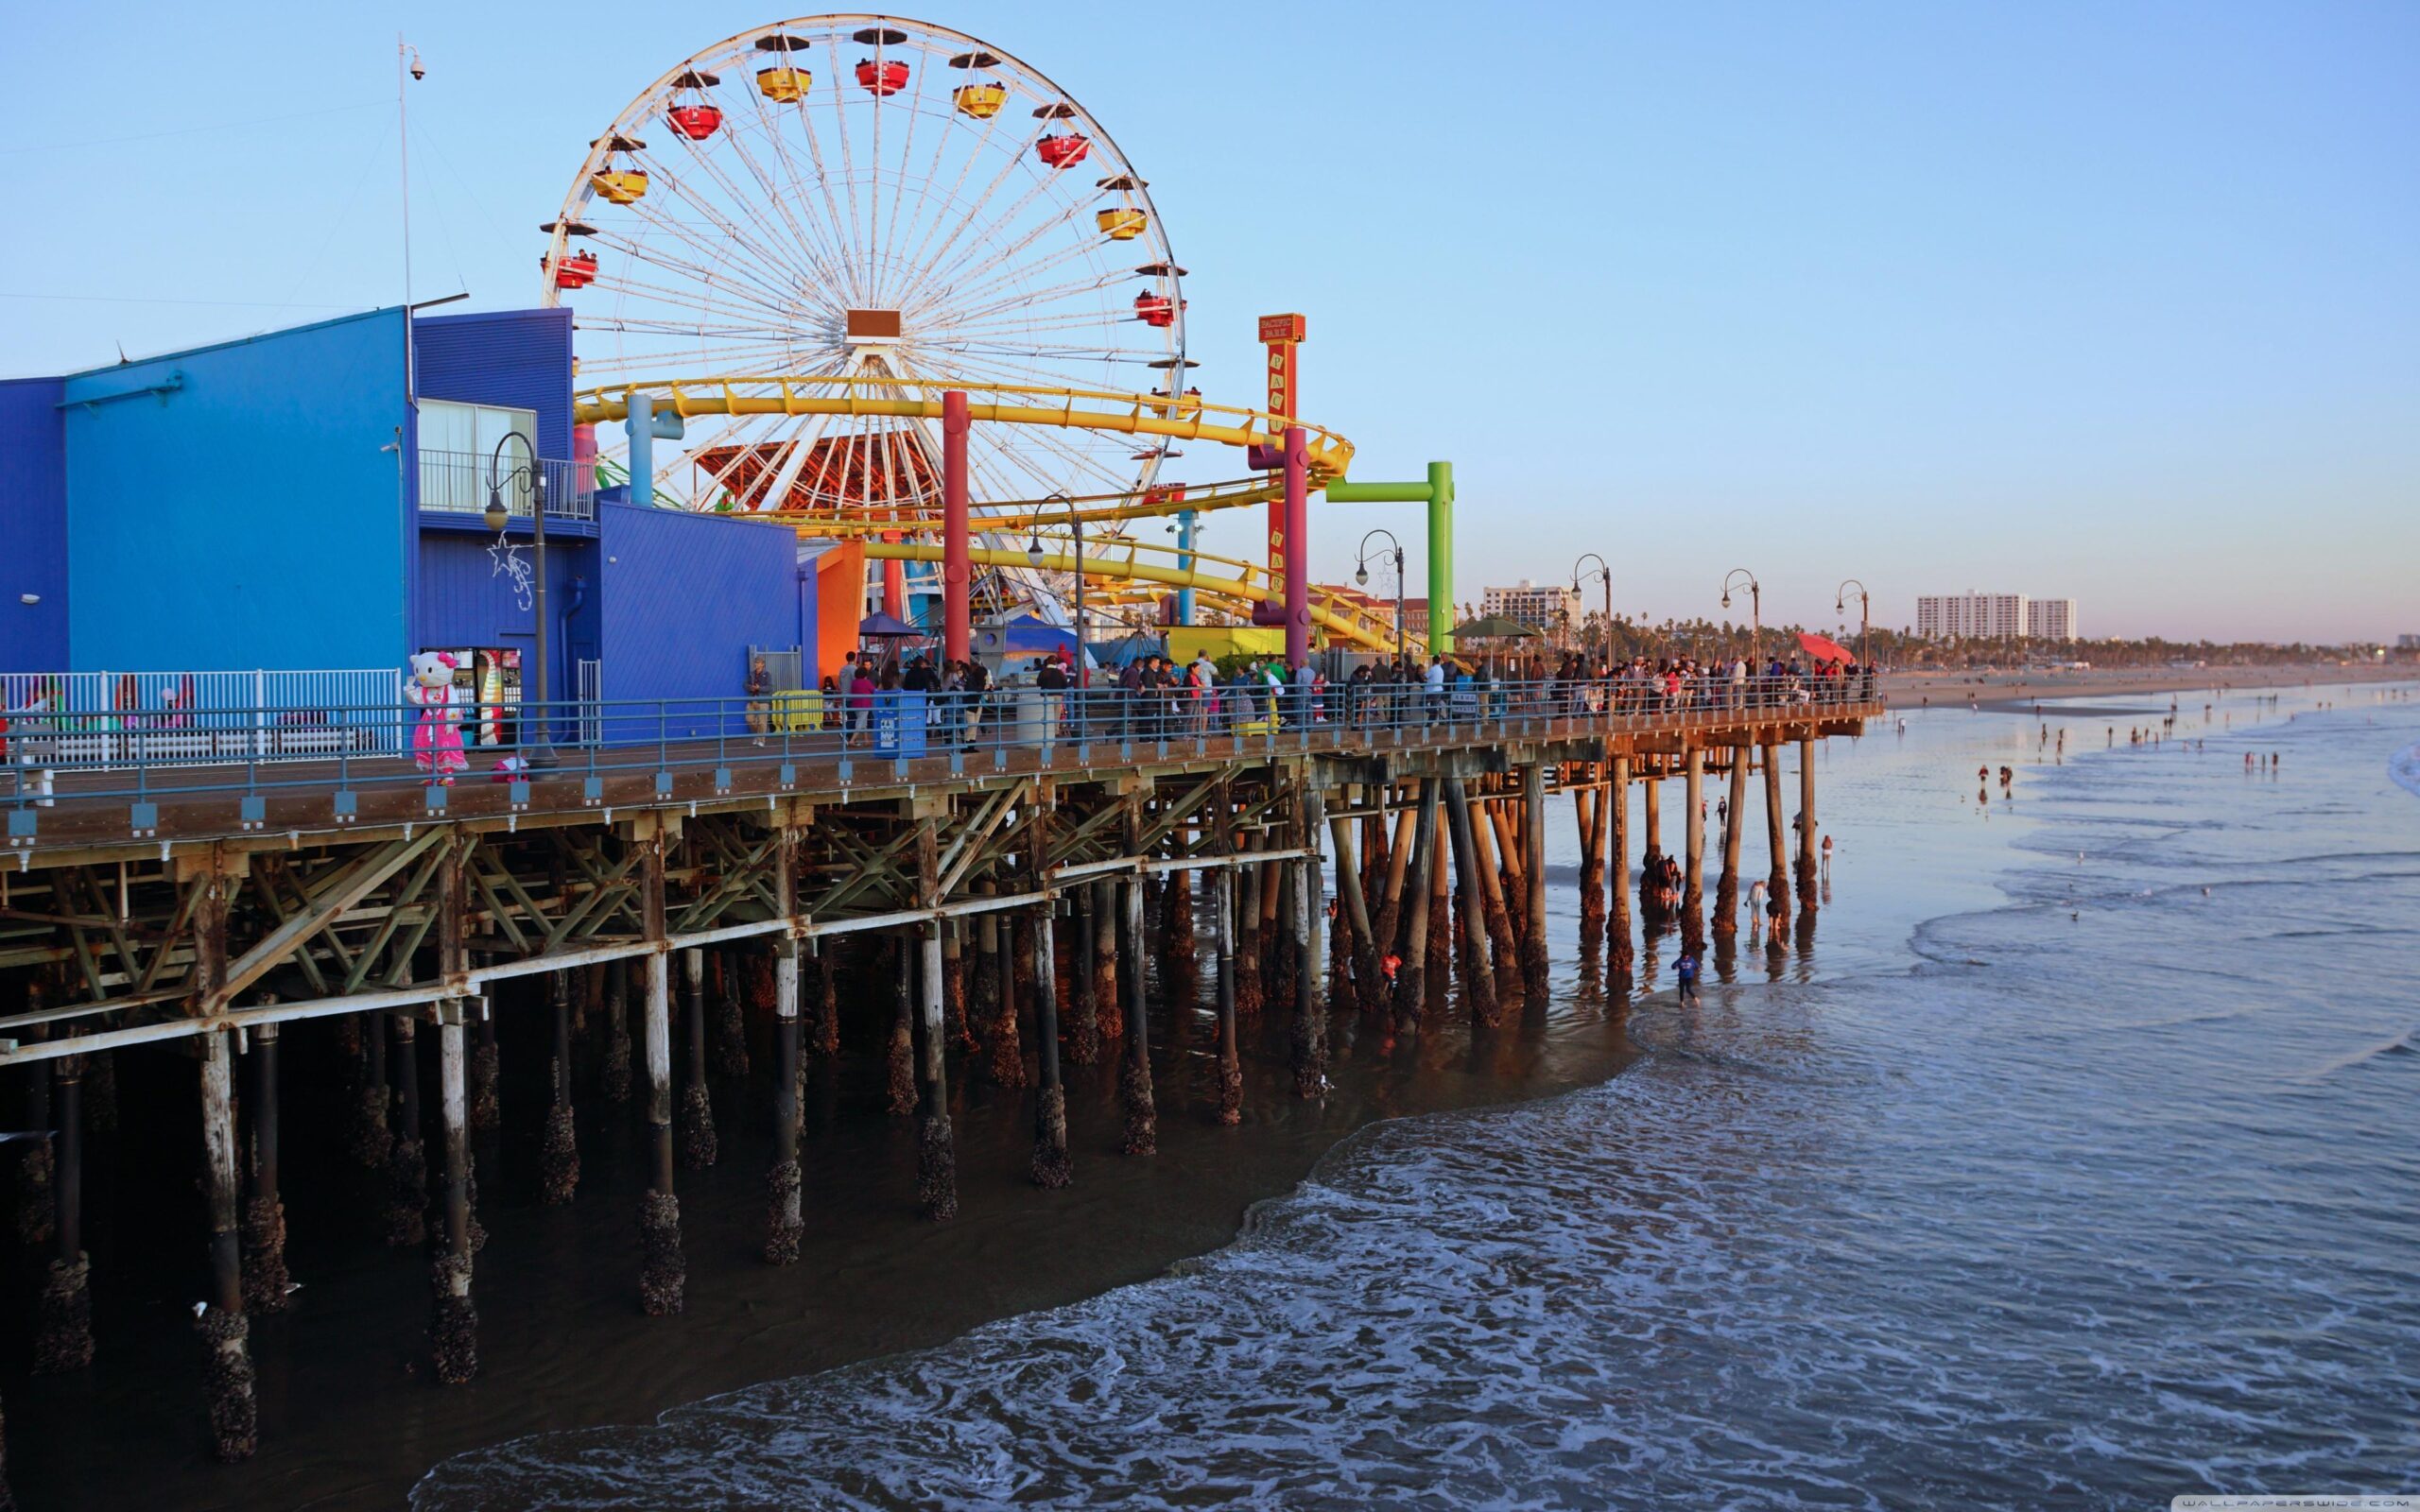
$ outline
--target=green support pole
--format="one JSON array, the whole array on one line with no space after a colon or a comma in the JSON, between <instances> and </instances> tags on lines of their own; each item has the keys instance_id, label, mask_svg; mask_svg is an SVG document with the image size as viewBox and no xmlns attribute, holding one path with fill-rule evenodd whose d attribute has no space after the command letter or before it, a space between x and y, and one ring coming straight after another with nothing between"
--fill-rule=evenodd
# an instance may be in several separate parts
<instances>
[{"instance_id":1,"label":"green support pole","mask_svg":"<svg viewBox=\"0 0 2420 1512\"><path fill-rule=\"evenodd\" d=\"M1449 460L1429 463L1426 483L1357 483L1340 479L1326 484L1323 492L1330 503L1423 503L1428 507L1428 537L1429 644L1433 655L1453 650L1453 543L1452 512L1454 498L1453 468Z\"/></svg>"},{"instance_id":2,"label":"green support pole","mask_svg":"<svg viewBox=\"0 0 2420 1512\"><path fill-rule=\"evenodd\" d=\"M1435 460L1428 465L1428 541L1429 644L1433 656L1453 651L1453 521L1454 485L1451 462Z\"/></svg>"}]
</instances>

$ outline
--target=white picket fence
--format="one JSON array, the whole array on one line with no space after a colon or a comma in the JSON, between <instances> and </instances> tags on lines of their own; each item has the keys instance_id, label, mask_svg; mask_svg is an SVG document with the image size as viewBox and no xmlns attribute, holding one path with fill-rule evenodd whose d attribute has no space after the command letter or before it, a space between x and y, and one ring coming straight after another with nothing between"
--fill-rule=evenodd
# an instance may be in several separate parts
<instances>
[{"instance_id":1,"label":"white picket fence","mask_svg":"<svg viewBox=\"0 0 2420 1512\"><path fill-rule=\"evenodd\" d=\"M401 668L329 670L0 673L0 713L9 724L5 739L11 763L94 770L127 765L205 765L269 759L323 759L340 754L392 755L406 750L410 729Z\"/></svg>"}]
</instances>

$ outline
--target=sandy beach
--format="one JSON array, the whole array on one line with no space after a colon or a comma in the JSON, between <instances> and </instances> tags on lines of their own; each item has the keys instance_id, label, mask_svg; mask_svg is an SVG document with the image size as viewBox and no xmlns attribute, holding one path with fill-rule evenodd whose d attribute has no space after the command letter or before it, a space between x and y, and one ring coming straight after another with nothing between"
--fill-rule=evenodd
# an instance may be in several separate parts
<instances>
[{"instance_id":1,"label":"sandy beach","mask_svg":"<svg viewBox=\"0 0 2420 1512\"><path fill-rule=\"evenodd\" d=\"M1972 699L1983 708L2014 710L2049 698L2137 695L2233 692L2259 689L2298 688L2314 684L2420 681L2420 666L2407 661L2367 664L2317 663L2187 668L2119 668L2065 671L2037 670L1998 672L1886 672L1881 680L1885 701L1895 709L1951 704Z\"/></svg>"}]
</instances>

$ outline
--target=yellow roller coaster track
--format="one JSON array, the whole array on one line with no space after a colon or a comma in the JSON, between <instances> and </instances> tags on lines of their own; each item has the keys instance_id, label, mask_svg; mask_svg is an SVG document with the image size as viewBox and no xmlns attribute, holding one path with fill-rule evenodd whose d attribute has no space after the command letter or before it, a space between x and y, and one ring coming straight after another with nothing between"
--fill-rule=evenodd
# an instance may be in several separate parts
<instances>
[{"instance_id":1,"label":"yellow roller coaster track","mask_svg":"<svg viewBox=\"0 0 2420 1512\"><path fill-rule=\"evenodd\" d=\"M1313 489L1343 477L1353 456L1352 443L1331 430L1261 411L1210 404L1194 395L1145 396L1115 391L952 383L968 395L971 421L1077 428L1246 447L1279 445L1287 424L1304 425ZM897 378L763 377L647 379L583 390L575 397L575 419L591 424L624 421L633 394L648 395L655 410L683 416L835 416L941 421L942 401L900 398ZM1145 552L1179 556L1173 548L1116 536L1086 545L1084 572L1128 583L1189 588L1221 610L1247 620L1253 605L1270 596L1269 573L1257 564L1194 552L1192 567L1142 559ZM1262 504L1276 491L1267 477L1256 477L1185 489L1167 486L1075 500L1074 514L1089 525ZM793 523L803 534L864 537L939 524L930 508L909 512L776 511L761 517ZM1313 586L1312 621L1331 634L1366 647L1392 651L1397 644L1394 627L1350 598ZM984 501L974 507L977 531L1064 530L1071 513L1064 502ZM939 562L943 555L940 543L867 540L864 547L870 558ZM1005 569L1034 567L1025 551L976 545L970 560ZM1071 573L1074 557L1053 552L1039 564L1042 571ZM1203 571L1203 561L1233 570L1234 576ZM1425 637L1406 634L1405 644L1425 650Z\"/></svg>"}]
</instances>

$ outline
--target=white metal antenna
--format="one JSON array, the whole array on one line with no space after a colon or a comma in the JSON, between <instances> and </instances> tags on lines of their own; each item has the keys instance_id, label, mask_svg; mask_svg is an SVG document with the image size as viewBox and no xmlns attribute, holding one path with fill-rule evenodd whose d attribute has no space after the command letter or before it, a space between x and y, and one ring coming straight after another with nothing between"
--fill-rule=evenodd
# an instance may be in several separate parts
<instances>
[{"instance_id":1,"label":"white metal antenna","mask_svg":"<svg viewBox=\"0 0 2420 1512\"><path fill-rule=\"evenodd\" d=\"M401 178L406 375L407 405L416 403L416 367L412 329L412 275L409 216L408 129L406 94L407 81L425 77L425 69L417 52L399 32L397 59L399 145Z\"/></svg>"}]
</instances>

